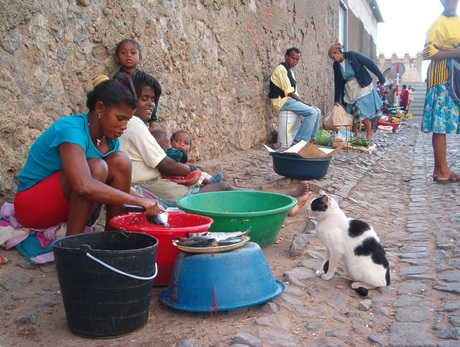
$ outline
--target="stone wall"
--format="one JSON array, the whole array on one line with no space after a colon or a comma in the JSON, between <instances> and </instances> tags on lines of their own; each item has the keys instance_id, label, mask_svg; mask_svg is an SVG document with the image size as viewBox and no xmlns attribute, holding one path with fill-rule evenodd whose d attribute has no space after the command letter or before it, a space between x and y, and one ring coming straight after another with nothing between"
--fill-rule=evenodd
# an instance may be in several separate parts
<instances>
[{"instance_id":1,"label":"stone wall","mask_svg":"<svg viewBox=\"0 0 460 347\"><path fill-rule=\"evenodd\" d=\"M333 102L333 80L331 63L327 56L329 45L337 40L337 2L333 0L284 0L279 1L263 0L105 0L0 0L0 7L0 60L0 200L11 200L17 185L16 177L25 162L30 146L37 137L58 118L71 114L85 112L86 92L92 88L91 80L99 74L113 75L118 69L113 58L114 48L121 39L132 36L142 45L143 58L139 68L159 79L164 91L159 104L159 125L171 132L180 128L191 131L194 141L193 156L195 160L217 158L230 151L240 151L262 144L276 122L267 99L268 79L273 68L282 60L287 47L296 46L302 51L302 58L295 71L301 96L306 100L314 103L328 113Z\"/></svg>"}]
</instances>

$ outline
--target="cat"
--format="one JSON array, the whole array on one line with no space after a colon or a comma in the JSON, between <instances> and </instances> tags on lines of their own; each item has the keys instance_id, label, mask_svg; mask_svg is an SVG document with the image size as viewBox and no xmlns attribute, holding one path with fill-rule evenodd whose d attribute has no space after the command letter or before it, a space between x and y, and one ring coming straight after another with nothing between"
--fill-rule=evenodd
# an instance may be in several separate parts
<instances>
[{"instance_id":1,"label":"cat","mask_svg":"<svg viewBox=\"0 0 460 347\"><path fill-rule=\"evenodd\" d=\"M336 200L322 191L321 195L311 202L310 210L316 215L318 223L316 228L317 236L327 248L325 260L320 270L316 271L316 275L325 280L330 280L336 271L339 261L343 258L346 269L352 278L351 286L360 296L367 296L369 289L390 285L389 265L377 234L369 224L361 220L346 217L345 213L340 208Z\"/></svg>"}]
</instances>

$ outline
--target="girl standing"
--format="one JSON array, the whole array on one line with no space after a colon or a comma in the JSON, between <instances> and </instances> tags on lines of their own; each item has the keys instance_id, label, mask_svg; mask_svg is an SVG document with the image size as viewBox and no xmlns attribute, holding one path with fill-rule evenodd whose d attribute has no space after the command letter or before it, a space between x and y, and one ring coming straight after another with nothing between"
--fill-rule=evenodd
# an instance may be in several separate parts
<instances>
[{"instance_id":1,"label":"girl standing","mask_svg":"<svg viewBox=\"0 0 460 347\"><path fill-rule=\"evenodd\" d=\"M142 52L139 43L134 40L130 39L124 39L118 43L115 53L115 58L116 62L120 65L119 71L112 78L117 78L120 73L126 73L133 77L140 74L142 72L136 67L142 59ZM159 83L155 79L155 106L153 110L149 119L144 121L149 125L149 130L154 130L154 123L158 119L156 115L158 107L159 100L161 95L161 87Z\"/></svg>"}]
</instances>

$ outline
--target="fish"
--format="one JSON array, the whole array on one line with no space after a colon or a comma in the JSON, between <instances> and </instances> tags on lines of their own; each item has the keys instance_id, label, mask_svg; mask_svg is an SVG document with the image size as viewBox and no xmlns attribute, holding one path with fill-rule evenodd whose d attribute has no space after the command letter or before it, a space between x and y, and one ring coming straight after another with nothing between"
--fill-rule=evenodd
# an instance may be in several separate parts
<instances>
[{"instance_id":1,"label":"fish","mask_svg":"<svg viewBox=\"0 0 460 347\"><path fill-rule=\"evenodd\" d=\"M147 217L147 221L153 224L163 225L166 228L170 226L170 224L168 224L168 218L169 216L167 212L165 211L160 211L160 212L154 215L150 216Z\"/></svg>"},{"instance_id":2,"label":"fish","mask_svg":"<svg viewBox=\"0 0 460 347\"><path fill-rule=\"evenodd\" d=\"M194 232L196 233L186 232L187 239L188 238L190 238L196 236L205 236L209 233L207 231L203 231L201 232Z\"/></svg>"},{"instance_id":3,"label":"fish","mask_svg":"<svg viewBox=\"0 0 460 347\"><path fill-rule=\"evenodd\" d=\"M164 211L160 211L160 212L154 215L146 216L147 223L148 222L153 224L162 225L167 228L171 226L168 222L168 216L169 218L168 212ZM121 213L122 212L144 212L145 208L141 206L133 205L129 205L123 204L120 208Z\"/></svg>"},{"instance_id":4,"label":"fish","mask_svg":"<svg viewBox=\"0 0 460 347\"><path fill-rule=\"evenodd\" d=\"M209 233L206 235L202 235L202 233L187 233L187 238L181 237L174 237L178 240L173 242L176 246L197 247L205 247L224 246L231 245L239 243L243 241L242 236L249 231L244 232L230 233ZM231 236L226 236L231 233Z\"/></svg>"},{"instance_id":5,"label":"fish","mask_svg":"<svg viewBox=\"0 0 460 347\"><path fill-rule=\"evenodd\" d=\"M195 236L190 238L186 238L176 237L178 240L178 242L176 242L176 245L190 247L210 247L215 246L217 245L217 241L213 238L208 237L204 236Z\"/></svg>"},{"instance_id":6,"label":"fish","mask_svg":"<svg viewBox=\"0 0 460 347\"><path fill-rule=\"evenodd\" d=\"M215 239L215 238L207 236L208 235L196 235L192 234L192 235L185 238L183 237L175 236L175 237L179 242L192 241L192 240L199 241L206 239Z\"/></svg>"},{"instance_id":7,"label":"fish","mask_svg":"<svg viewBox=\"0 0 460 347\"><path fill-rule=\"evenodd\" d=\"M250 228L245 231L227 232L209 232L208 231L207 236L213 237L218 241L220 241L226 239L230 237L240 237L249 233L251 229L252 228Z\"/></svg>"},{"instance_id":8,"label":"fish","mask_svg":"<svg viewBox=\"0 0 460 347\"><path fill-rule=\"evenodd\" d=\"M242 242L242 238L240 237L231 237L224 239L217 242L217 245L221 246L230 245L231 245Z\"/></svg>"}]
</instances>

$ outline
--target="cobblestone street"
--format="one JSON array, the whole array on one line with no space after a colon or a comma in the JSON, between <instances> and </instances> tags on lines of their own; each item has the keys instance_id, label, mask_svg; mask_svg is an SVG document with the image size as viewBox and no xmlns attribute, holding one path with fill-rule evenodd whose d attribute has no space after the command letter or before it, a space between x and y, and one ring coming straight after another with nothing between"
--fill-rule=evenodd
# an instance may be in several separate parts
<instances>
[{"instance_id":1,"label":"cobblestone street","mask_svg":"<svg viewBox=\"0 0 460 347\"><path fill-rule=\"evenodd\" d=\"M458 346L460 337L460 301L458 297L460 290L459 252L460 230L460 186L456 184L438 184L432 181L433 162L431 144L431 134L420 133L418 120L414 120L398 132L398 138L372 159L356 165L359 170L353 173L359 182L347 192L340 188L338 176L333 180L337 195L343 198L341 206L351 216L366 220L377 226L377 230L386 249L391 268L392 286L381 290L381 297L373 295L372 304L377 315L389 317L389 329L383 334L379 333L369 336L370 340L383 345L398 346ZM454 171L460 170L459 137L449 137L448 161ZM343 175L349 177L350 173L344 170Z\"/></svg>"},{"instance_id":2,"label":"cobblestone street","mask_svg":"<svg viewBox=\"0 0 460 347\"><path fill-rule=\"evenodd\" d=\"M335 196L348 216L365 220L374 226L386 250L390 264L392 285L369 295L370 302L336 292L343 284L340 278L335 277L328 283L316 279L313 285L304 279L314 278L314 271L320 267L318 259L323 257L324 249L314 238L310 239L306 257L298 263L298 267L284 273L294 287L299 287L308 293L306 305L304 295L298 297L295 305L308 306L309 299L319 311L309 312L310 319L306 320L304 327L311 333L307 339L292 339L293 345L324 346L360 345L365 342L364 336L371 342L384 346L458 346L460 338L460 250L460 184L439 184L432 181L433 163L431 143L431 134L420 133L419 118L405 123L396 135L377 135L378 150L371 155L343 152L334 158L333 168L328 174L327 181L318 183ZM448 161L455 172L460 171L459 137L448 136ZM299 292L289 289L276 302L293 304L291 296ZM327 305L338 311L332 318L324 314L329 311ZM331 328L330 319L336 320Z\"/></svg>"},{"instance_id":3,"label":"cobblestone street","mask_svg":"<svg viewBox=\"0 0 460 347\"><path fill-rule=\"evenodd\" d=\"M377 149L371 154L343 150L334 157L325 178L309 182L315 195L324 188L335 197L347 216L362 219L373 225L387 253L391 274L391 286L370 291L367 298L359 297L352 289L341 268L330 281L324 281L313 274L320 266L326 248L316 239L307 209L303 209L296 217L288 218L280 233L280 242L264 248L263 252L276 278L286 284L286 291L267 304L218 314L217 321L209 316L176 311L162 306L157 299L161 288L154 288L149 321L145 327L134 333L111 340L89 340L72 335L67 328L54 265L31 265L15 250L0 250L11 261L0 267L0 325L0 345L83 345L146 346L361 346L370 345L393 346L460 346L460 183L440 184L432 180L433 162L431 135L420 133L420 117L405 121L395 134L375 134ZM270 158L265 150L251 150L247 156L230 162L197 162L209 173L221 171L229 182L237 182L239 186L270 191L283 191L297 182L276 175L272 170ZM447 136L448 160L453 171L460 172L460 136ZM297 254L292 250L295 243Z\"/></svg>"}]
</instances>

